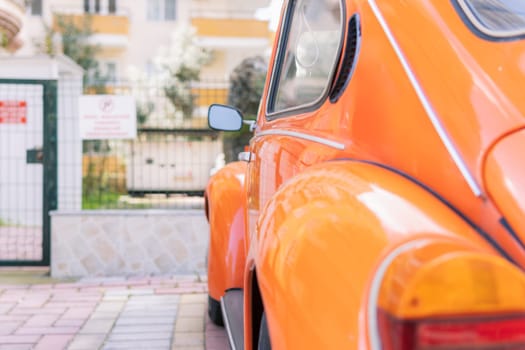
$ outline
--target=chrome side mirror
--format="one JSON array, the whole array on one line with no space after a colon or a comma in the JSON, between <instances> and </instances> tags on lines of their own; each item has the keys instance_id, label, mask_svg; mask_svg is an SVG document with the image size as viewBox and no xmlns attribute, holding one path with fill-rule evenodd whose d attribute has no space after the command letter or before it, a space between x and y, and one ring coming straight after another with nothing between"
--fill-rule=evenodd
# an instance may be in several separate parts
<instances>
[{"instance_id":1,"label":"chrome side mirror","mask_svg":"<svg viewBox=\"0 0 525 350\"><path fill-rule=\"evenodd\" d=\"M229 106L214 104L209 107L208 114L208 123L210 127L215 130L224 131L238 131L242 128L243 122L243 118L241 112L234 108Z\"/></svg>"}]
</instances>

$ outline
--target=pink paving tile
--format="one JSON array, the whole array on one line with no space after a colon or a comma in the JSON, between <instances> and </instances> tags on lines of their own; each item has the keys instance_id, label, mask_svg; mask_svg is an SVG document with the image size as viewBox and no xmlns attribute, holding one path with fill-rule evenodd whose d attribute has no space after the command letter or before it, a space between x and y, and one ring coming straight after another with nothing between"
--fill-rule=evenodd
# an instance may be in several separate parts
<instances>
[{"instance_id":1,"label":"pink paving tile","mask_svg":"<svg viewBox=\"0 0 525 350\"><path fill-rule=\"evenodd\" d=\"M76 293L78 294L72 294L56 295L52 297L51 302L83 302L96 301L100 300L103 295L102 293L97 295L84 295L80 294Z\"/></svg>"},{"instance_id":2,"label":"pink paving tile","mask_svg":"<svg viewBox=\"0 0 525 350\"><path fill-rule=\"evenodd\" d=\"M207 316L205 334L205 338L206 350L225 350L229 349L229 345L227 335L225 330L223 327L219 327L212 323L209 319Z\"/></svg>"},{"instance_id":3,"label":"pink paving tile","mask_svg":"<svg viewBox=\"0 0 525 350\"><path fill-rule=\"evenodd\" d=\"M16 332L17 335L49 335L53 334L54 335L58 334L65 335L69 335L76 334L80 330L80 326L72 326L68 327L25 327L19 328Z\"/></svg>"},{"instance_id":4,"label":"pink paving tile","mask_svg":"<svg viewBox=\"0 0 525 350\"><path fill-rule=\"evenodd\" d=\"M54 308L87 308L94 307L98 304L100 300L95 300L91 301L73 301L69 302L65 301L52 301L47 303L45 307Z\"/></svg>"},{"instance_id":5,"label":"pink paving tile","mask_svg":"<svg viewBox=\"0 0 525 350\"><path fill-rule=\"evenodd\" d=\"M73 283L58 283L53 285L54 289L78 289L78 285L77 285Z\"/></svg>"},{"instance_id":6,"label":"pink paving tile","mask_svg":"<svg viewBox=\"0 0 525 350\"><path fill-rule=\"evenodd\" d=\"M34 350L58 350L65 349L70 341L71 341L74 335L45 335L37 344Z\"/></svg>"},{"instance_id":7,"label":"pink paving tile","mask_svg":"<svg viewBox=\"0 0 525 350\"><path fill-rule=\"evenodd\" d=\"M6 322L11 322L22 321L24 322L28 320L31 316L32 315L0 315L0 324Z\"/></svg>"},{"instance_id":8,"label":"pink paving tile","mask_svg":"<svg viewBox=\"0 0 525 350\"><path fill-rule=\"evenodd\" d=\"M6 313L7 313L17 304L13 302L9 303L0 303L0 315Z\"/></svg>"},{"instance_id":9,"label":"pink paving tile","mask_svg":"<svg viewBox=\"0 0 525 350\"><path fill-rule=\"evenodd\" d=\"M7 335L13 334L20 326L22 323L21 321L18 321L14 322L2 322L0 329L0 335L6 336Z\"/></svg>"},{"instance_id":10,"label":"pink paving tile","mask_svg":"<svg viewBox=\"0 0 525 350\"><path fill-rule=\"evenodd\" d=\"M12 344L6 345L0 344L0 350L32 350L34 346L34 344Z\"/></svg>"},{"instance_id":11,"label":"pink paving tile","mask_svg":"<svg viewBox=\"0 0 525 350\"><path fill-rule=\"evenodd\" d=\"M95 307L79 307L77 308L72 308L68 310L62 315L61 319L79 319L88 318L91 313L93 312L94 308Z\"/></svg>"},{"instance_id":12,"label":"pink paving tile","mask_svg":"<svg viewBox=\"0 0 525 350\"><path fill-rule=\"evenodd\" d=\"M41 335L39 334L37 335L16 335L0 336L0 344L28 344L35 343L40 339Z\"/></svg>"},{"instance_id":13,"label":"pink paving tile","mask_svg":"<svg viewBox=\"0 0 525 350\"><path fill-rule=\"evenodd\" d=\"M28 308L20 307L16 306L10 313L12 315L28 315L45 313L46 314L62 314L67 310L64 308L48 308L50 307L38 308L34 307Z\"/></svg>"},{"instance_id":14,"label":"pink paving tile","mask_svg":"<svg viewBox=\"0 0 525 350\"><path fill-rule=\"evenodd\" d=\"M155 290L155 294L159 295L170 294L177 294L179 293L179 289L175 288L158 288L156 289Z\"/></svg>"},{"instance_id":15,"label":"pink paving tile","mask_svg":"<svg viewBox=\"0 0 525 350\"><path fill-rule=\"evenodd\" d=\"M37 314L28 319L26 323L24 323L24 327L45 327L52 326L59 317L59 315L55 314L54 315L42 314Z\"/></svg>"},{"instance_id":16,"label":"pink paving tile","mask_svg":"<svg viewBox=\"0 0 525 350\"><path fill-rule=\"evenodd\" d=\"M12 290L27 289L31 286L24 284L0 284L0 290Z\"/></svg>"},{"instance_id":17,"label":"pink paving tile","mask_svg":"<svg viewBox=\"0 0 525 350\"><path fill-rule=\"evenodd\" d=\"M47 302L48 298L36 297L25 297L24 299L20 301L18 307L31 308L35 307L38 308L42 307L46 302Z\"/></svg>"},{"instance_id":18,"label":"pink paving tile","mask_svg":"<svg viewBox=\"0 0 525 350\"><path fill-rule=\"evenodd\" d=\"M17 302L18 302L23 298L23 294L4 294L0 296L0 303Z\"/></svg>"},{"instance_id":19,"label":"pink paving tile","mask_svg":"<svg viewBox=\"0 0 525 350\"><path fill-rule=\"evenodd\" d=\"M87 317L86 319L61 319L57 320L54 324L54 326L59 327L80 327L87 321Z\"/></svg>"},{"instance_id":20,"label":"pink paving tile","mask_svg":"<svg viewBox=\"0 0 525 350\"><path fill-rule=\"evenodd\" d=\"M193 281L180 281L179 283L178 281L178 286L181 287L191 287L200 286L203 284Z\"/></svg>"}]
</instances>

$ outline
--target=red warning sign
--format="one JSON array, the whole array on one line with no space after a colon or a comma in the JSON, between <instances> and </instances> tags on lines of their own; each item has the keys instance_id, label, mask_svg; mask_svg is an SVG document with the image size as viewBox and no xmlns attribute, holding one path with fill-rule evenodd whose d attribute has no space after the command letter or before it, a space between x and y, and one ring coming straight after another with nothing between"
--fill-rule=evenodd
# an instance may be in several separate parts
<instances>
[{"instance_id":1,"label":"red warning sign","mask_svg":"<svg viewBox=\"0 0 525 350\"><path fill-rule=\"evenodd\" d=\"M26 101L6 100L8 101L0 101L0 124L27 124L27 105Z\"/></svg>"}]
</instances>

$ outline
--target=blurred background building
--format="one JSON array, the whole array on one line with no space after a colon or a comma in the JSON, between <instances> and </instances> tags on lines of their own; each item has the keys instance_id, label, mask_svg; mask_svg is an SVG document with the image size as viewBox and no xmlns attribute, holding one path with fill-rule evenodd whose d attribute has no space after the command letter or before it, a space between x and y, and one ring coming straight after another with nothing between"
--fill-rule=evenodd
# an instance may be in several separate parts
<instances>
[{"instance_id":1,"label":"blurred background building","mask_svg":"<svg viewBox=\"0 0 525 350\"><path fill-rule=\"evenodd\" d=\"M232 69L247 57L264 54L267 50L272 36L268 26L268 21L254 18L256 11L268 5L268 0L74 0L28 0L27 5L27 13L20 37L24 44L18 51L18 55L30 55L38 52L38 42L45 42L46 28L56 26L57 16L63 15L81 24L83 16L90 16L92 29L94 33L89 40L101 47L97 57L103 74L118 79L124 78L130 65L151 74L156 68L153 59L157 54L160 47L169 45L173 32L182 27L189 26L195 27L200 46L213 51L213 58L202 71L201 79L227 79ZM6 26L6 33L10 41L20 30L24 13L23 0L2 0L0 9L4 9L4 4L9 5L10 10L6 12L4 21L4 11L0 14Z\"/></svg>"}]
</instances>

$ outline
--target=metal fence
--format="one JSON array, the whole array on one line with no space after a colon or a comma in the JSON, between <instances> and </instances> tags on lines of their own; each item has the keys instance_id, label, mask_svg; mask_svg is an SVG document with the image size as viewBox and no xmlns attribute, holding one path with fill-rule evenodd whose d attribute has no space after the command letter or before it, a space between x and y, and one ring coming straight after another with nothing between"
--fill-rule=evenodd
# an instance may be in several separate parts
<instances>
[{"instance_id":1,"label":"metal fence","mask_svg":"<svg viewBox=\"0 0 525 350\"><path fill-rule=\"evenodd\" d=\"M219 134L207 127L207 108L212 103L225 103L227 99L228 83L221 81L203 81L184 87L166 87L160 84L135 82L99 85L92 84L85 88L86 93L133 95L137 106L137 138L133 140L95 140L82 142L82 209L146 209L199 208L203 206L202 194L211 173L223 163L223 145Z\"/></svg>"}]
</instances>

